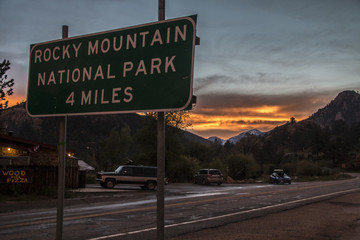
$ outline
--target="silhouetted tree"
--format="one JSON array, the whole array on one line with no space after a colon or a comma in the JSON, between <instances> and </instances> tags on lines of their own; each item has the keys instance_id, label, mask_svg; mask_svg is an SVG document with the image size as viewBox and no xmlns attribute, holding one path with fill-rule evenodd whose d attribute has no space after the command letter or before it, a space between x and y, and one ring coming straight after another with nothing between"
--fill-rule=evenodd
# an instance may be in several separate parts
<instances>
[{"instance_id":1,"label":"silhouetted tree","mask_svg":"<svg viewBox=\"0 0 360 240\"><path fill-rule=\"evenodd\" d=\"M118 166L126 163L130 160L128 154L130 147L132 143L132 138L130 134L130 127L124 127L119 131L115 128L111 129L109 136L99 143L101 149L99 155L98 163L102 168L102 170L115 170Z\"/></svg>"},{"instance_id":2,"label":"silhouetted tree","mask_svg":"<svg viewBox=\"0 0 360 240\"><path fill-rule=\"evenodd\" d=\"M252 155L237 154L231 156L227 159L229 172L228 170L228 175L234 179L238 180L245 179L253 177L256 177L259 173L260 168L258 164Z\"/></svg>"},{"instance_id":3,"label":"silhouetted tree","mask_svg":"<svg viewBox=\"0 0 360 240\"><path fill-rule=\"evenodd\" d=\"M10 64L9 60L4 59L2 63L0 61L0 115L2 109L6 109L8 106L8 101L6 101L6 96L9 96L13 94L13 90L12 88L14 84L14 79L7 80L6 70L7 72L10 68ZM6 102L1 102L4 101Z\"/></svg>"},{"instance_id":4,"label":"silhouetted tree","mask_svg":"<svg viewBox=\"0 0 360 240\"><path fill-rule=\"evenodd\" d=\"M296 122L295 117L291 117L290 120L290 124L295 124Z\"/></svg>"},{"instance_id":5,"label":"silhouetted tree","mask_svg":"<svg viewBox=\"0 0 360 240\"><path fill-rule=\"evenodd\" d=\"M154 114L147 114L147 117L144 119L143 128L137 131L134 138L135 142L138 152L136 158L137 162L144 164L156 166L157 162L157 122ZM171 125L166 124L165 129L165 166L166 170L169 166L173 166L169 162L176 161L180 161L180 160L184 154L184 147L182 142L183 134L180 129Z\"/></svg>"},{"instance_id":6,"label":"silhouetted tree","mask_svg":"<svg viewBox=\"0 0 360 240\"><path fill-rule=\"evenodd\" d=\"M191 126L191 124L185 121L190 117L190 115L188 111L177 111L175 112L166 112L165 115L165 123L167 126L171 126L180 129L185 129ZM146 116L153 117L151 118L157 119L157 115L159 115L155 112L148 112L150 113L146 113Z\"/></svg>"}]
</instances>

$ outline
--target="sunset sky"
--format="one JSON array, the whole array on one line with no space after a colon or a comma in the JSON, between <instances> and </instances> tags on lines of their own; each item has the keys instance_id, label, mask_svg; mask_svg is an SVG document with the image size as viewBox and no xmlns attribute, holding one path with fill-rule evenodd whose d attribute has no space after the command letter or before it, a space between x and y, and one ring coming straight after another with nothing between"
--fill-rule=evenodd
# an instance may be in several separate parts
<instances>
[{"instance_id":1,"label":"sunset sky","mask_svg":"<svg viewBox=\"0 0 360 240\"><path fill-rule=\"evenodd\" d=\"M206 138L214 135L226 139L248 130L256 128L262 131L267 131L286 122L293 116L298 120L306 118L330 102L342 90L360 90L360 0L191 0L166 0L166 19L181 17L198 14L197 33L202 42L195 50L194 92L197 97L197 104L190 118L192 125L189 131ZM12 104L26 100L30 44L48 41L61 38L61 25L69 25L69 37L127 27L157 21L158 0L31 0L0 0L0 60L7 59L12 63L8 76L15 79L14 95L8 98Z\"/></svg>"}]
</instances>

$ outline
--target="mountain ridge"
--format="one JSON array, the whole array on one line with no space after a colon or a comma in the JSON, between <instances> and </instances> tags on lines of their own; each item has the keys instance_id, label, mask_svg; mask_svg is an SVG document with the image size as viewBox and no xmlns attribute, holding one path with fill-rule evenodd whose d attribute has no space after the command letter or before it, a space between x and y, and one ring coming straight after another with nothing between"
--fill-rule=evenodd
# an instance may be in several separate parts
<instances>
[{"instance_id":1,"label":"mountain ridge","mask_svg":"<svg viewBox=\"0 0 360 240\"><path fill-rule=\"evenodd\" d=\"M225 140L220 138L216 136L209 137L208 140L213 142L217 142L223 145L228 141L233 144L237 143L239 141L243 138L249 135L261 136L267 133L265 132L263 132L257 129L253 129L246 131Z\"/></svg>"},{"instance_id":2,"label":"mountain ridge","mask_svg":"<svg viewBox=\"0 0 360 240\"><path fill-rule=\"evenodd\" d=\"M360 122L360 94L355 91L351 90L347 90L341 92L328 104L314 113L308 118L301 121L299 121L305 123L309 121L319 125L322 129L327 127L331 128L335 121L341 120L350 125ZM235 136L225 140L220 138L216 136L212 136L207 139L213 142L217 142L223 145L228 141L233 144L239 141L243 138L247 136L248 134L253 135L261 136L269 132L262 132L257 129L252 129L241 133ZM268 131L271 132L272 130Z\"/></svg>"},{"instance_id":3,"label":"mountain ridge","mask_svg":"<svg viewBox=\"0 0 360 240\"><path fill-rule=\"evenodd\" d=\"M50 139L49 136L58 136L58 125L56 117L36 118L29 117L26 111L25 102L1 111L0 118L0 125L6 124L7 130L14 133L14 136L29 138L36 136L41 136L36 140L52 144L56 144L58 139ZM328 104L313 114L307 119L300 121L305 123L309 121L318 124L321 128L331 127L335 121L341 120L349 125L360 122L360 94L352 90L347 90L340 93ZM85 136L83 128L87 127L95 135L104 136L114 127L120 128L128 124L133 133L141 127L141 120L142 116L135 114L94 115L78 116L69 117L69 124L68 129L70 138L73 133L78 137ZM215 136L206 139L184 130L184 133L188 139L203 142L218 142L223 145L228 141L231 143L235 143L248 135L261 136L269 132L263 132L257 129L251 129L225 140ZM97 141L93 135L91 141ZM79 133L74 133L77 131L82 131Z\"/></svg>"},{"instance_id":4,"label":"mountain ridge","mask_svg":"<svg viewBox=\"0 0 360 240\"><path fill-rule=\"evenodd\" d=\"M129 113L127 114L115 114L91 115L69 116L67 122L67 142L69 146L78 146L73 150L82 149L85 151L90 147L91 148L97 144L99 140L107 138L112 128L119 130L124 127L129 127L131 131L131 135L134 135L138 130L142 128L146 117L135 113ZM5 134L11 134L14 136L30 140L34 140L48 144L55 145L58 143L58 139L59 117L31 117L27 114L25 102L6 109L0 114L0 133ZM191 133L184 131L184 135L187 141L191 141L205 143L209 143L206 139Z\"/></svg>"},{"instance_id":5,"label":"mountain ridge","mask_svg":"<svg viewBox=\"0 0 360 240\"><path fill-rule=\"evenodd\" d=\"M323 128L327 127L331 128L334 122L340 120L344 121L346 124L351 125L360 122L360 94L356 92L351 90L347 90L339 93L331 102L324 107L319 109L319 110L307 119L303 121L311 121L317 124Z\"/></svg>"}]
</instances>

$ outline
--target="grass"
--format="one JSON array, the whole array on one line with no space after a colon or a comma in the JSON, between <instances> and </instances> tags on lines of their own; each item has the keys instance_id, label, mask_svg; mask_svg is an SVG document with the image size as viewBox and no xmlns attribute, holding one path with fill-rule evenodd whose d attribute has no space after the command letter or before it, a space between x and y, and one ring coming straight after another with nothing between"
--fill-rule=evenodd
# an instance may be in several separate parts
<instances>
[{"instance_id":1,"label":"grass","mask_svg":"<svg viewBox=\"0 0 360 240\"><path fill-rule=\"evenodd\" d=\"M344 173L338 173L333 175L315 176L299 176L292 178L292 181L297 182L303 182L320 181L327 181L338 180L351 179L352 177L351 175Z\"/></svg>"}]
</instances>

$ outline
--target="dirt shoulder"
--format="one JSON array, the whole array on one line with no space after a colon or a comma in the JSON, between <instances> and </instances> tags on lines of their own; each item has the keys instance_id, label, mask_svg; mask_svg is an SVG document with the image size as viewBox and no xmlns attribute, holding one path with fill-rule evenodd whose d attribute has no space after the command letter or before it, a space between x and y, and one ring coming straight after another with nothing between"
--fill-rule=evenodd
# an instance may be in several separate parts
<instances>
[{"instance_id":1,"label":"dirt shoulder","mask_svg":"<svg viewBox=\"0 0 360 240\"><path fill-rule=\"evenodd\" d=\"M327 240L356 240L360 239L360 192L358 192L316 203L307 205L290 210L272 214L262 217L252 219L215 228L209 229L187 234L170 239L173 240L186 240L209 239L218 240L222 239L233 240L261 240L265 239L288 240L306 239Z\"/></svg>"}]
</instances>

